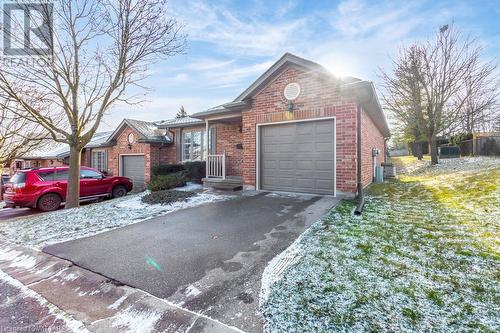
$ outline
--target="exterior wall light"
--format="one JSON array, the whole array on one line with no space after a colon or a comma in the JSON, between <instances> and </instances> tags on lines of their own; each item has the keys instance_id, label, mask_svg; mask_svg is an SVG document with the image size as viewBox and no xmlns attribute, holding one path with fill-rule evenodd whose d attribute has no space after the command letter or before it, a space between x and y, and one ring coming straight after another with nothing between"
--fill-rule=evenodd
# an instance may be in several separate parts
<instances>
[{"instance_id":1,"label":"exterior wall light","mask_svg":"<svg viewBox=\"0 0 500 333\"><path fill-rule=\"evenodd\" d=\"M294 104L293 101L297 99L299 97L301 90L301 88L299 84L295 82L291 83L289 83L285 88L283 94L285 98L288 102L287 108L289 112L292 112L294 108Z\"/></svg>"}]
</instances>

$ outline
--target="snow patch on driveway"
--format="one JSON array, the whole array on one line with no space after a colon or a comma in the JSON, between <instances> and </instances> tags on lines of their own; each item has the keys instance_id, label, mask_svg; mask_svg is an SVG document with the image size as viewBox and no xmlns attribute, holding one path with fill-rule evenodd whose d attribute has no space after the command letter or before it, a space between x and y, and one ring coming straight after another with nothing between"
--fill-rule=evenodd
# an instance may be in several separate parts
<instances>
[{"instance_id":1,"label":"snow patch on driveway","mask_svg":"<svg viewBox=\"0 0 500 333\"><path fill-rule=\"evenodd\" d=\"M36 259L30 255L24 254L21 251L13 250L0 249L0 261L6 261L10 262L9 267L14 268L23 268L28 269L33 268L36 264Z\"/></svg>"},{"instance_id":2,"label":"snow patch on driveway","mask_svg":"<svg viewBox=\"0 0 500 333\"><path fill-rule=\"evenodd\" d=\"M0 235L15 243L40 248L52 244L93 235L149 219L158 216L183 209L228 199L232 197L208 192L199 193L193 197L167 205L151 205L143 203L141 199L147 192L139 194L127 196L123 198L83 206L79 208L55 211L55 212L27 217L14 222L0 225Z\"/></svg>"},{"instance_id":3,"label":"snow patch on driveway","mask_svg":"<svg viewBox=\"0 0 500 333\"><path fill-rule=\"evenodd\" d=\"M35 301L41 305L47 308L50 314L54 315L56 319L62 320L66 326L68 328L73 332L78 333L83 332L87 333L89 332L85 327L82 322L76 320L72 318L69 314L64 312L60 309L48 301L40 295L27 287L23 284L17 280L13 278L1 270L0 271L0 280L13 287L19 290L19 294L24 298L31 299Z\"/></svg>"},{"instance_id":4,"label":"snow patch on driveway","mask_svg":"<svg viewBox=\"0 0 500 333\"><path fill-rule=\"evenodd\" d=\"M155 324L161 317L161 313L159 313L152 311L141 312L133 310L125 310L125 311L118 313L115 318L112 325L114 327L118 327L121 332L140 333L145 333L152 332Z\"/></svg>"}]
</instances>

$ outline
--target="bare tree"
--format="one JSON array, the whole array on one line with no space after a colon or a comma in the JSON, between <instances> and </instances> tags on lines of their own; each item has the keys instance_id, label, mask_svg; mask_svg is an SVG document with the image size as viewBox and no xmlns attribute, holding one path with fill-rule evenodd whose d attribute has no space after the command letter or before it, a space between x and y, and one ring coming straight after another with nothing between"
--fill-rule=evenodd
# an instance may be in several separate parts
<instances>
[{"instance_id":1,"label":"bare tree","mask_svg":"<svg viewBox=\"0 0 500 333\"><path fill-rule=\"evenodd\" d=\"M464 133L471 133L475 131L486 131L492 129L492 125L498 115L496 111L498 107L498 99L500 94L499 83L493 75L489 75L482 80L473 80L467 76L465 80L465 88L464 90L467 96L459 115L460 119L457 125L458 127L458 131Z\"/></svg>"},{"instance_id":2,"label":"bare tree","mask_svg":"<svg viewBox=\"0 0 500 333\"><path fill-rule=\"evenodd\" d=\"M9 111L27 120L36 122L49 132L54 141L68 144L70 149L70 165L66 203L67 208L79 206L79 173L81 162L81 151L94 135L106 113L117 103L127 103L132 105L141 101L129 92L130 88L145 88L140 84L148 75L149 66L164 57L180 54L185 49L185 37L181 32L181 27L175 19L167 17L166 0L54 0L52 8L50 3L44 6L45 15L54 15L52 34L44 35L45 43L53 45L53 51L48 54L39 54L44 61L38 61L26 66L4 66L0 68L0 98L7 98L15 101L17 105ZM25 37L11 35L12 39Z\"/></svg>"},{"instance_id":3,"label":"bare tree","mask_svg":"<svg viewBox=\"0 0 500 333\"><path fill-rule=\"evenodd\" d=\"M486 87L490 87L490 83L496 80L495 73L497 66L495 62L482 62L482 49L477 41L469 37L464 37L452 26L445 25L439 29L435 38L424 43L416 43L407 48L402 49L398 59L393 61L394 66L392 74L381 72L385 90L382 96L386 108L395 114L397 118L409 128L416 127L430 145L431 160L433 164L438 163L437 150L437 140L439 136L444 136L453 132L459 126L468 103L472 102L472 96L484 96ZM472 108L475 115L478 111L477 105Z\"/></svg>"},{"instance_id":4,"label":"bare tree","mask_svg":"<svg viewBox=\"0 0 500 333\"><path fill-rule=\"evenodd\" d=\"M23 155L31 151L36 148L41 148L48 144L48 136L41 131L40 126L32 122L22 118L17 117L14 113L8 112L5 103L0 103L0 169L5 165L10 164L14 159Z\"/></svg>"}]
</instances>

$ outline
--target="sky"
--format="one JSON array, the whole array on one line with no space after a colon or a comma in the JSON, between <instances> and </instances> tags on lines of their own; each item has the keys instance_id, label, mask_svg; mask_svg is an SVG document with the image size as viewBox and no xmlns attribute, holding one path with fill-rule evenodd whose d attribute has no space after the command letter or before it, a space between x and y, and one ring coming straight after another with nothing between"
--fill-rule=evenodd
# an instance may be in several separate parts
<instances>
[{"instance_id":1,"label":"sky","mask_svg":"<svg viewBox=\"0 0 500 333\"><path fill-rule=\"evenodd\" d=\"M391 1L387 0L297 1L248 0L244 1L170 0L168 14L183 24L187 39L187 47L184 54L169 58L151 66L151 76L143 83L149 88L144 102L138 106L117 106L105 118L100 130L113 129L124 118L139 119L153 121L173 118L182 104L189 113L199 112L234 99L287 51L317 62L338 76L353 76L372 81L378 86L380 69L391 70L391 60L404 45L431 38L439 27L453 22L462 32L478 38L485 50L485 58L500 58L500 0L454 1L423 0Z\"/></svg>"}]
</instances>

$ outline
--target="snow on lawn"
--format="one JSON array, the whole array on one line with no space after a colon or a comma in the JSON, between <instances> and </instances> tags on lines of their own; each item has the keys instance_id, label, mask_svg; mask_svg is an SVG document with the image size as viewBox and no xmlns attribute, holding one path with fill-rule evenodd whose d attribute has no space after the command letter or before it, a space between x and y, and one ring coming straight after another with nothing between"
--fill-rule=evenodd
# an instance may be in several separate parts
<instances>
[{"instance_id":1,"label":"snow on lawn","mask_svg":"<svg viewBox=\"0 0 500 333\"><path fill-rule=\"evenodd\" d=\"M368 189L366 206L361 218L352 216L354 201L344 201L331 212L329 216L313 225L300 241L302 258L284 273L282 279L272 285L269 297L262 307L268 332L355 332L378 331L415 332L500 332L499 302L500 290L498 271L500 263L500 158L469 158L444 160L439 166L428 166L387 183L373 185Z\"/></svg>"},{"instance_id":2,"label":"snow on lawn","mask_svg":"<svg viewBox=\"0 0 500 333\"><path fill-rule=\"evenodd\" d=\"M166 214L175 211L208 203L229 199L229 196L215 194L205 191L185 200L166 205L150 205L143 203L141 199L147 192L139 194L126 196L126 197L83 206L76 209L60 210L45 214L32 216L0 224L0 235L14 243L41 248L47 245L92 235L142 221L157 216ZM188 184L188 188L194 189L193 185ZM185 191L186 188L179 188Z\"/></svg>"}]
</instances>

